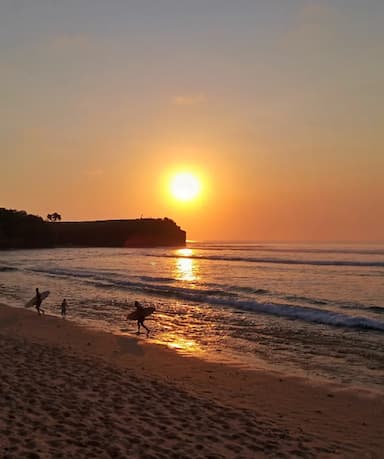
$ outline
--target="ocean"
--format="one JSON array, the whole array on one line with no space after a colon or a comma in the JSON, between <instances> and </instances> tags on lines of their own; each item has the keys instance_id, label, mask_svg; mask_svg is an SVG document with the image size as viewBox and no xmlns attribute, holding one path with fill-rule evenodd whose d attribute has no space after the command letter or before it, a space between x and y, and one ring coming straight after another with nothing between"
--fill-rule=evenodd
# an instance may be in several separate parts
<instances>
[{"instance_id":1,"label":"ocean","mask_svg":"<svg viewBox=\"0 0 384 459\"><path fill-rule=\"evenodd\" d=\"M72 248L6 251L0 252L0 302L19 308L34 296L35 287L52 292L42 305L47 313L59 316L62 299L66 297L68 304L68 320L90 327L124 335L135 335L136 323L124 319L136 300L157 310L145 323L152 330L148 338L143 334L140 338L169 347L187 356L222 362L251 369L261 369L378 392L384 394L384 244L321 244L189 242L184 249L162 248L138 249L116 248Z\"/></svg>"}]
</instances>

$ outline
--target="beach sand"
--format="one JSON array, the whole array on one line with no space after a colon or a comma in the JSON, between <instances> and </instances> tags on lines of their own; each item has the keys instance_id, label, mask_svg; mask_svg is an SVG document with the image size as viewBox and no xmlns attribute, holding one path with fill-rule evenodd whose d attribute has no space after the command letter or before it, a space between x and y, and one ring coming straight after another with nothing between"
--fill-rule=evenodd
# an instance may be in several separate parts
<instances>
[{"instance_id":1,"label":"beach sand","mask_svg":"<svg viewBox=\"0 0 384 459\"><path fill-rule=\"evenodd\" d=\"M170 350L130 337L92 331L56 317L37 315L35 311L12 308L2 305L0 309L0 453L3 458L186 458L234 458L307 457L384 458L384 402L382 397L362 391L321 384L315 385L308 381L263 371L249 371L181 356Z\"/></svg>"}]
</instances>

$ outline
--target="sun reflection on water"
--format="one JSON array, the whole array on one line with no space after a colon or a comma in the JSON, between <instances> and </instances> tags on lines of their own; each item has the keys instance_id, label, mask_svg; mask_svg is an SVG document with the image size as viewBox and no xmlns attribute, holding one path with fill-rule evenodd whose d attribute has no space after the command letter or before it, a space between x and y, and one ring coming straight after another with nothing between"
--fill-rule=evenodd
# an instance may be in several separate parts
<instances>
[{"instance_id":1,"label":"sun reflection on water","mask_svg":"<svg viewBox=\"0 0 384 459\"><path fill-rule=\"evenodd\" d=\"M193 255L193 250L189 248L188 248L177 249L176 254L179 256L188 257Z\"/></svg>"},{"instance_id":2,"label":"sun reflection on water","mask_svg":"<svg viewBox=\"0 0 384 459\"><path fill-rule=\"evenodd\" d=\"M156 339L152 339L152 342L159 344L165 345L171 349L183 354L190 356L195 356L202 355L203 351L200 347L198 343L194 340L188 337L184 337L172 332L165 332L156 337Z\"/></svg>"},{"instance_id":3,"label":"sun reflection on water","mask_svg":"<svg viewBox=\"0 0 384 459\"><path fill-rule=\"evenodd\" d=\"M167 304L166 312L157 311L157 318L161 326L157 330L156 335L150 335L151 342L165 346L177 352L186 356L202 356L206 352L200 347L199 340L194 339L196 332L196 322L193 317L192 313L186 305L182 303ZM189 289L197 286L200 275L200 271L199 260L193 257L194 251L188 248L184 248L173 251L175 257L172 261L172 276L174 280L183 283L187 283L187 285L179 285L180 287ZM199 308L199 305L194 305L192 309L196 312Z\"/></svg>"},{"instance_id":4,"label":"sun reflection on water","mask_svg":"<svg viewBox=\"0 0 384 459\"><path fill-rule=\"evenodd\" d=\"M190 282L198 280L198 265L195 259L189 257L193 255L193 249L183 248L185 249L179 249L175 252L181 258L176 258L175 263L174 277L179 280L186 281Z\"/></svg>"}]
</instances>

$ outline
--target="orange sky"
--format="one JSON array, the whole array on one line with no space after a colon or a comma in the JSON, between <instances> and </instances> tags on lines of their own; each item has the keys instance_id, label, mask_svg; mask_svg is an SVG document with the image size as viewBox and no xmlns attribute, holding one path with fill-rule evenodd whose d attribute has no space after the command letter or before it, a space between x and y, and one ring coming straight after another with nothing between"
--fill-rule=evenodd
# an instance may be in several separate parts
<instances>
[{"instance_id":1,"label":"orange sky","mask_svg":"<svg viewBox=\"0 0 384 459\"><path fill-rule=\"evenodd\" d=\"M384 3L371 0L364 2L307 1L303 0L260 2L220 0L188 2L172 0L137 3L90 1L49 4L43 0L35 0L27 3L9 2L0 6L0 86L2 122L0 128L0 206L21 209L44 216L57 210L67 220L154 217L172 217L187 233L188 239L285 240L384 240L384 168L383 31ZM202 180L202 191L198 199L184 204L171 198L167 189L171 171L193 170Z\"/></svg>"}]
</instances>

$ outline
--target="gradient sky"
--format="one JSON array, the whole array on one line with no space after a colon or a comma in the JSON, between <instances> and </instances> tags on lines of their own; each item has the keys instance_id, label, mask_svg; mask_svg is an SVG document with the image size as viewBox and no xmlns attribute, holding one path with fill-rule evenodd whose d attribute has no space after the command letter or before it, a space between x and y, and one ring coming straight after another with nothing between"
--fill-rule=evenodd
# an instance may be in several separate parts
<instances>
[{"instance_id":1,"label":"gradient sky","mask_svg":"<svg viewBox=\"0 0 384 459\"><path fill-rule=\"evenodd\" d=\"M384 0L0 0L0 207L21 209L43 216L56 210L67 220L154 217L171 217L186 231L189 239L289 240L384 240ZM166 190L170 172L180 170L193 170L203 179L203 192L196 202L180 204L171 199Z\"/></svg>"}]
</instances>

